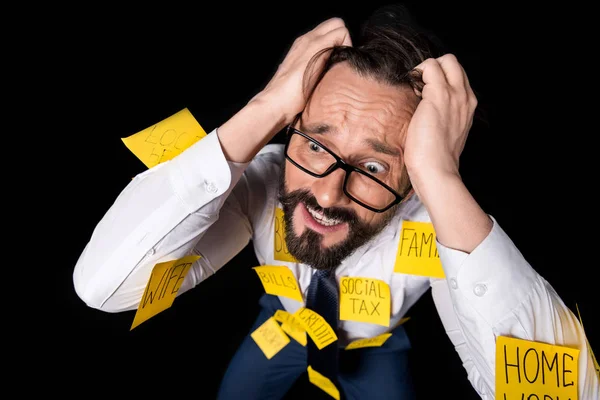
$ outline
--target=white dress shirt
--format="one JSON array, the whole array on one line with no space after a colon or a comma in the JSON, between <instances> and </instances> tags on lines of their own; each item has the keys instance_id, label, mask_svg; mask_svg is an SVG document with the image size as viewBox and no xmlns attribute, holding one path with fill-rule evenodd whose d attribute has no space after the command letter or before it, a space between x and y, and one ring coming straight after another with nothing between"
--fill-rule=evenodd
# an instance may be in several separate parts
<instances>
[{"instance_id":1,"label":"white dress shirt","mask_svg":"<svg viewBox=\"0 0 600 400\"><path fill-rule=\"evenodd\" d=\"M274 227L280 165L284 162L283 145L269 144L248 164L227 162L215 130L172 160L158 165L136 176L121 193L98 224L77 263L73 276L76 293L88 306L109 312L117 312L137 309L152 270L157 263L180 258L190 254L202 255L189 271L178 293L179 296L219 270L251 241L260 265L287 265L297 278L304 300L313 269L304 264L274 260ZM429 287L446 332L459 355L472 385L483 399L493 399L495 388L495 340L498 335L579 348L579 399L599 400L599 385L582 327L547 281L532 268L495 220L489 236L470 254L444 247L440 242L436 243L445 276L441 279L393 272L402 221L431 221L418 198L414 197L399 208L393 220L376 238L355 251L336 270L336 279L346 276L370 277L386 281L391 291L391 328L395 325ZM376 336L392 329L381 325L340 320L340 343ZM291 314L305 304L280 295L280 301Z\"/></svg>"}]
</instances>

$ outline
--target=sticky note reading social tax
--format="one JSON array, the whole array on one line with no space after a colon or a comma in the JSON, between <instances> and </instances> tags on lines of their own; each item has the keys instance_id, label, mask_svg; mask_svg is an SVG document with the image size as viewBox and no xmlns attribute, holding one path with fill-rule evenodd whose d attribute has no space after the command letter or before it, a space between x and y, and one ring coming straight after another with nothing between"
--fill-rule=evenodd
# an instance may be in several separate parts
<instances>
[{"instance_id":1,"label":"sticky note reading social tax","mask_svg":"<svg viewBox=\"0 0 600 400\"><path fill-rule=\"evenodd\" d=\"M277 206L275 210L274 233L274 259L279 261L294 262L298 261L290 254L286 244L285 235L285 226L284 213L282 209Z\"/></svg>"},{"instance_id":2,"label":"sticky note reading social tax","mask_svg":"<svg viewBox=\"0 0 600 400\"><path fill-rule=\"evenodd\" d=\"M337 336L332 328L323 317L314 311L302 306L292 315L300 322L319 350L336 341L337 340Z\"/></svg>"},{"instance_id":3,"label":"sticky note reading social tax","mask_svg":"<svg viewBox=\"0 0 600 400\"><path fill-rule=\"evenodd\" d=\"M378 324L387 327L389 326L391 301L390 290L387 283L379 279L355 277L342 277L340 280L340 320L346 320Z\"/></svg>"},{"instance_id":4,"label":"sticky note reading social tax","mask_svg":"<svg viewBox=\"0 0 600 400\"><path fill-rule=\"evenodd\" d=\"M290 341L289 337L285 334L277 322L273 317L270 317L250 335L267 358L270 359L285 347Z\"/></svg>"},{"instance_id":5,"label":"sticky note reading social tax","mask_svg":"<svg viewBox=\"0 0 600 400\"><path fill-rule=\"evenodd\" d=\"M394 268L394 272L431 277L444 278L445 276L436 246L436 238L434 229L432 224L427 222L403 221L399 241Z\"/></svg>"},{"instance_id":6,"label":"sticky note reading social tax","mask_svg":"<svg viewBox=\"0 0 600 400\"><path fill-rule=\"evenodd\" d=\"M285 266L259 266L253 268L257 273L262 283L266 293L270 294L283 296L302 302L303 300L297 280L290 269Z\"/></svg>"},{"instance_id":7,"label":"sticky note reading social tax","mask_svg":"<svg viewBox=\"0 0 600 400\"><path fill-rule=\"evenodd\" d=\"M340 395L339 391L331 380L314 369L309 365L307 368L309 381L313 384L318 387L325 392L335 399L340 400Z\"/></svg>"},{"instance_id":8,"label":"sticky note reading social tax","mask_svg":"<svg viewBox=\"0 0 600 400\"><path fill-rule=\"evenodd\" d=\"M349 350L354 349L366 347L379 347L383 345L392 334L390 333L385 333L374 337L356 340L350 343L346 346L345 350Z\"/></svg>"},{"instance_id":9,"label":"sticky note reading social tax","mask_svg":"<svg viewBox=\"0 0 600 400\"><path fill-rule=\"evenodd\" d=\"M273 318L277 321L281 323L281 327L283 330L285 332L299 343L305 347L307 343L307 336L306 331L303 326L293 315L288 312L284 310L277 310Z\"/></svg>"},{"instance_id":10,"label":"sticky note reading social tax","mask_svg":"<svg viewBox=\"0 0 600 400\"><path fill-rule=\"evenodd\" d=\"M578 362L579 350L571 348L507 337L499 336L496 342L496 399L503 399L573 399L578 399Z\"/></svg>"},{"instance_id":11,"label":"sticky note reading social tax","mask_svg":"<svg viewBox=\"0 0 600 400\"><path fill-rule=\"evenodd\" d=\"M201 257L198 255L191 255L179 259L166 262L159 263L154 266L137 310L130 331L150 318L167 309L172 305L177 293L187 274L192 264Z\"/></svg>"},{"instance_id":12,"label":"sticky note reading social tax","mask_svg":"<svg viewBox=\"0 0 600 400\"><path fill-rule=\"evenodd\" d=\"M128 137L121 139L128 149L135 155L149 168L171 159L179 154L196 142L206 136L206 133L187 108L182 110L150 127Z\"/></svg>"},{"instance_id":13,"label":"sticky note reading social tax","mask_svg":"<svg viewBox=\"0 0 600 400\"><path fill-rule=\"evenodd\" d=\"M586 343L590 353L594 366L594 367L599 378L600 378L600 367L598 362L593 352L590 344L586 337ZM583 322L581 318L581 315L577 304L576 303L576 308L578 313L578 317L580 322L582 326L582 330L584 329ZM585 335L585 330L584 333Z\"/></svg>"}]
</instances>

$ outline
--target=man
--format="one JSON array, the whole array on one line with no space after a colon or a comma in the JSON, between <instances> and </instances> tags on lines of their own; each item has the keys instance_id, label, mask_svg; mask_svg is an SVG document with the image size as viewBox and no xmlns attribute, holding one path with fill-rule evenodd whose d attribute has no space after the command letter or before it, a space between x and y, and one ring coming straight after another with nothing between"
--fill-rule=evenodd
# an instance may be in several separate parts
<instances>
[{"instance_id":1,"label":"man","mask_svg":"<svg viewBox=\"0 0 600 400\"><path fill-rule=\"evenodd\" d=\"M252 240L260 265L285 265L292 273L303 301L267 294L261 298L262 310L230 364L222 383L218 398L272 399L281 398L307 368L328 378L346 399L414 398L407 366L408 339L400 322L409 309L430 286L445 329L462 360L471 384L483 399L494 399L496 337L507 336L580 349L578 388L580 399L596 399L599 388L582 327L547 282L531 268L494 219L483 211L462 182L459 172L459 159L470 130L477 101L462 66L452 54L438 55L434 40L422 31L416 36L406 15L389 8L374 16L358 41L354 44L342 19L330 18L297 39L267 86L233 117L171 161L162 163L137 176L123 191L95 229L74 270L74 282L78 295L91 307L110 312L136 310L155 264L193 254L202 256L193 265L177 294L190 290L224 265ZM324 332L334 332L334 340L321 348L311 335L305 346L293 340L271 358L266 357L250 334L281 309L299 317L306 310L316 312ZM401 230L410 222L432 223L445 278L425 277L395 270ZM347 277L384 284L389 290L389 319L383 324L339 318ZM286 245L294 261L276 259L274 245L278 209L283 210ZM392 333L379 347L344 351L350 342ZM266 144L288 125L285 146ZM361 354L358 366L347 362L350 354Z\"/></svg>"}]
</instances>

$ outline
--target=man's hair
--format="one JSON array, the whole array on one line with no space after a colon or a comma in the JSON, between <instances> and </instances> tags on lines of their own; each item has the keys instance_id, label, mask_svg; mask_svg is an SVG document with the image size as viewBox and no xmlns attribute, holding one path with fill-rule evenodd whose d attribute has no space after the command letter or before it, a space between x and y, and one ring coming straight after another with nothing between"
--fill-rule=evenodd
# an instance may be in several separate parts
<instances>
[{"instance_id":1,"label":"man's hair","mask_svg":"<svg viewBox=\"0 0 600 400\"><path fill-rule=\"evenodd\" d=\"M406 6L399 4L394 4L379 8L364 22L357 37L352 38L353 46L335 46L324 49L313 57L305 73L304 82L305 98L310 99L316 87L328 71L335 65L342 62L346 62L360 75L394 86L404 86L413 88L420 93L423 86L420 72L413 68L428 58L444 55L444 47L439 38L416 22ZM315 61L326 54L327 58L323 68L314 79L310 79ZM408 175L405 169L400 180L400 188L404 191L410 188Z\"/></svg>"}]
</instances>

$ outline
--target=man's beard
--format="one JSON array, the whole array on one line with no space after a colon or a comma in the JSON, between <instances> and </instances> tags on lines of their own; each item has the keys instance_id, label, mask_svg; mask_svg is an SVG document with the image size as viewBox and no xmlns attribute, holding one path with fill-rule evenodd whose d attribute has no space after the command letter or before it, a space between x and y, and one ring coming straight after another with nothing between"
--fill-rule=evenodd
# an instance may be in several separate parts
<instances>
[{"instance_id":1,"label":"man's beard","mask_svg":"<svg viewBox=\"0 0 600 400\"><path fill-rule=\"evenodd\" d=\"M279 200L282 205L284 213L285 237L287 248L291 255L301 262L309 265L316 269L325 270L332 270L338 267L344 259L351 255L355 250L370 240L384 228L392 218L396 207L387 211L385 219L376 225L371 225L361 220L353 209L338 207L324 208L320 207L315 197L306 189L299 189L289 193L285 184L285 168L282 168L279 186ZM303 233L299 236L294 232L293 215L296 208L301 202L306 207L321 213L326 217L348 224L348 233L346 238L341 242L326 248L322 247L323 235L305 227Z\"/></svg>"}]
</instances>

